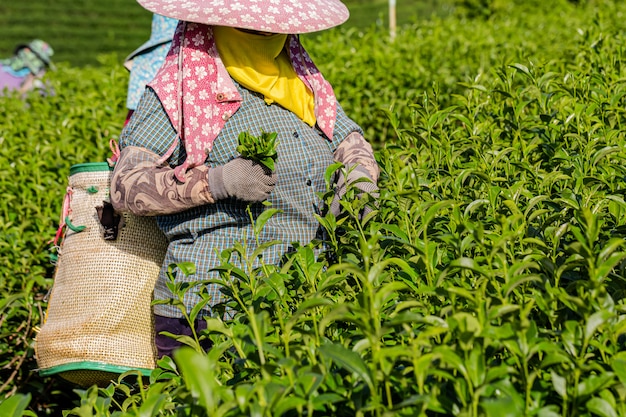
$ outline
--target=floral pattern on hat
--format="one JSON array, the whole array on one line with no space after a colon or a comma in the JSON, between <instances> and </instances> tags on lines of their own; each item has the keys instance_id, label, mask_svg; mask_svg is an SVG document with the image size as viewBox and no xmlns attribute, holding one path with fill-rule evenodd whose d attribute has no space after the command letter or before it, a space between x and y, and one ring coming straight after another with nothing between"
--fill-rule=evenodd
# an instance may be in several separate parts
<instances>
[{"instance_id":1,"label":"floral pattern on hat","mask_svg":"<svg viewBox=\"0 0 626 417\"><path fill-rule=\"evenodd\" d=\"M186 169L203 164L212 149L213 143L229 118L239 109L242 99L218 54L211 26L184 22L178 25L174 36L171 49L163 65L149 86L154 89L178 134L177 139L159 162L164 163L177 147L182 139L186 153L186 160L179 166L175 167L174 172L179 181L184 182ZM326 81L300 43L297 36L289 36L287 43L290 57L295 70L302 81L313 91L315 99L315 113L318 126L328 138L332 139L337 110L336 99L331 85Z\"/></svg>"},{"instance_id":2,"label":"floral pattern on hat","mask_svg":"<svg viewBox=\"0 0 626 417\"><path fill-rule=\"evenodd\" d=\"M344 23L349 18L349 12L346 6L339 0L312 0L306 1L294 0L145 0L137 0L143 7L155 13L181 20L203 24L235 27L276 33L291 34L307 33L327 29Z\"/></svg>"}]
</instances>

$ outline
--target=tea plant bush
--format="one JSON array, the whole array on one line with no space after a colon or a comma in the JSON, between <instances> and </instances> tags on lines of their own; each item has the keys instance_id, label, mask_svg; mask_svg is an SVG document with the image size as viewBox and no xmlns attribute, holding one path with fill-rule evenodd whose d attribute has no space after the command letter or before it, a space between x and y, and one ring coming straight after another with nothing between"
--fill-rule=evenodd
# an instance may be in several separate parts
<instances>
[{"instance_id":1,"label":"tea plant bush","mask_svg":"<svg viewBox=\"0 0 626 417\"><path fill-rule=\"evenodd\" d=\"M53 234L70 164L106 158L108 137L117 134L123 118L124 74L114 62L103 62L103 70L56 72L50 81L59 93L54 99L28 98L25 105L15 98L0 101L7 116L3 130L3 233L13 239L2 252L4 274L0 349L4 400L0 413L79 416L586 416L626 416L625 263L626 254L625 149L624 5L607 1L584 7L569 5L554 11L523 9L494 20L449 18L407 27L392 45L378 29L327 34L326 42L308 47L333 84L342 103L373 139L382 173L376 210L364 220L358 214L366 199L345 204L345 216L319 218L327 234L325 241L297 247L281 266L264 265L243 243L223 252L219 283L230 297L226 305L236 313L232 320L208 319L208 329L198 337L210 339L214 347L206 354L198 349L198 340L186 339L190 347L160 362L148 385L136 384L129 374L105 388L92 387L61 395L69 387L33 374L32 338L45 306L42 297L51 283L51 268L46 258L45 239ZM259 230L272 211L255 220ZM236 257L249 260L241 267L230 261ZM172 288L181 297L185 288Z\"/></svg>"},{"instance_id":2,"label":"tea plant bush","mask_svg":"<svg viewBox=\"0 0 626 417\"><path fill-rule=\"evenodd\" d=\"M577 7L564 0L557 5L553 2L533 2L533 7L507 0L508 11L489 20L449 17L444 19L435 17L417 24L402 27L393 42L382 28L373 26L368 30L353 28L338 32L322 32L319 43L304 39L305 44L325 75L331 80L343 106L351 110L351 116L364 126L369 140L380 142L391 134L389 120L381 109L395 108L403 119L411 120L410 105L421 101L424 93L435 86L441 106L447 107L455 95L464 93L464 85L476 78L490 79L493 75L493 69L509 63L540 63L552 61L555 66L574 61L590 25L600 25L602 37L623 30L624 9L618 2L595 0L596 7ZM343 45L339 48L333 48L328 45Z\"/></svg>"}]
</instances>

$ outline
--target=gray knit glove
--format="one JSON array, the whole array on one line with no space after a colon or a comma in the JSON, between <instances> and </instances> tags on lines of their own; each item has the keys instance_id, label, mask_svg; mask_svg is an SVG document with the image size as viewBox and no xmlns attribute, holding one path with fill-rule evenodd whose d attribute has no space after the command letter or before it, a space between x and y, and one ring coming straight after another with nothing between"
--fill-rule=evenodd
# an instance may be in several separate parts
<instances>
[{"instance_id":1,"label":"gray knit glove","mask_svg":"<svg viewBox=\"0 0 626 417\"><path fill-rule=\"evenodd\" d=\"M248 202L260 202L266 200L273 190L276 183L276 175L260 164L249 159L238 157L225 164L214 168L209 169L208 174L209 188L212 195L215 200L231 198Z\"/></svg>"},{"instance_id":2,"label":"gray knit glove","mask_svg":"<svg viewBox=\"0 0 626 417\"><path fill-rule=\"evenodd\" d=\"M340 215L342 209L340 201L345 196L347 189L345 172L348 172L347 179L347 184L359 190L358 195L359 199L365 194L371 194L374 198L378 198L378 188L376 184L371 178L368 171L362 166L358 165L352 169L349 165L347 167L339 171L338 177L336 182L335 191L335 195L330 206L330 212L336 217ZM368 215L372 210L370 206L365 206L360 216L361 219Z\"/></svg>"}]
</instances>

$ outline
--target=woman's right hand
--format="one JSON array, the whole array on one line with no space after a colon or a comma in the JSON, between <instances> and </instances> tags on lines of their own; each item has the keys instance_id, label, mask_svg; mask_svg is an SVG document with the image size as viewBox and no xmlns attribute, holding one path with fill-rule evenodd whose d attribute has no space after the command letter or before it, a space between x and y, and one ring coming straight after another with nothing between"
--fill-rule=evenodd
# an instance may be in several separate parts
<instances>
[{"instance_id":1,"label":"woman's right hand","mask_svg":"<svg viewBox=\"0 0 626 417\"><path fill-rule=\"evenodd\" d=\"M216 200L231 198L248 202L260 202L266 200L273 190L277 180L276 174L257 162L239 157L238 157L225 164L214 168L209 169L208 174L209 187L211 195Z\"/></svg>"}]
</instances>

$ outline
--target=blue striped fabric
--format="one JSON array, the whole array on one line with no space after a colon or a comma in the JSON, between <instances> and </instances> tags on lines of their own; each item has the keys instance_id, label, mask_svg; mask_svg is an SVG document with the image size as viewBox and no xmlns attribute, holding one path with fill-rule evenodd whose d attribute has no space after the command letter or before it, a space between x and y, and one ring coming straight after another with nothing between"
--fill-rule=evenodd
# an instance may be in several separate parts
<instances>
[{"instance_id":1,"label":"blue striped fabric","mask_svg":"<svg viewBox=\"0 0 626 417\"><path fill-rule=\"evenodd\" d=\"M260 243L278 240L281 244L273 246L264 252L263 259L266 264L278 264L283 254L290 250L292 241L306 244L316 237L320 226L313 214L321 210L322 203L317 194L325 191L324 174L328 166L334 162L333 153L342 140L355 131L362 133L360 127L346 115L339 105L333 140L328 140L318 129L308 126L292 113L276 105L267 105L260 95L239 87L243 100L242 106L227 123L215 142L206 164L213 166L224 164L238 156L236 151L238 135L244 130L258 136L262 131L278 133L278 157L276 163L277 184L268 201L272 207L282 211L267 222L260 236ZM189 281L204 280L217 277L217 273L208 271L220 265L219 253L233 247L236 242L246 242L250 253L257 247L246 204L231 200L221 200L214 204L197 207L181 213L158 217L158 223L171 242L155 291L155 299L170 299L172 295L167 288L167 268L171 263L192 262L196 265L196 275L187 277L178 272L175 279ZM135 113L120 138L120 146L142 146L160 155L164 154L175 139L175 132L153 91L148 88ZM180 311L172 305L155 305L155 314L171 317L180 317ZM205 313L210 314L210 306L225 300L217 285L209 285L208 290L211 300ZM184 301L189 311L200 299L194 292L189 292ZM184 159L184 148L180 146L170 159L172 167ZM264 210L265 206L259 203L250 205L254 218Z\"/></svg>"}]
</instances>

